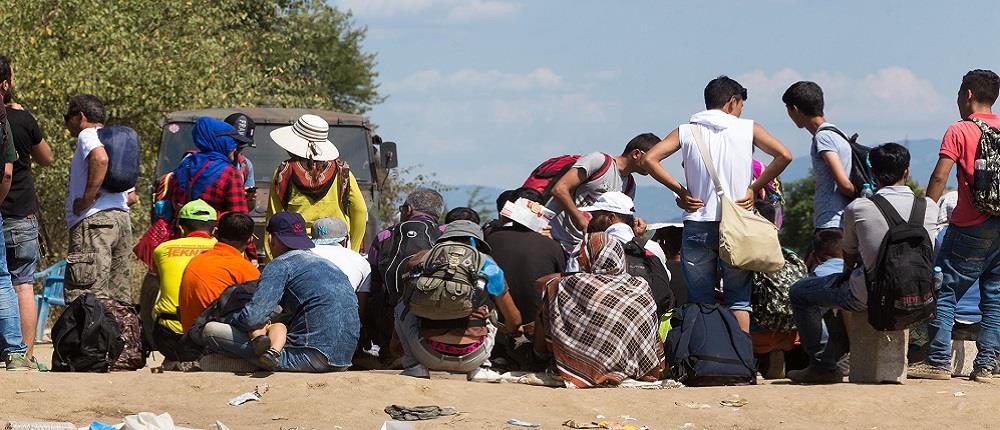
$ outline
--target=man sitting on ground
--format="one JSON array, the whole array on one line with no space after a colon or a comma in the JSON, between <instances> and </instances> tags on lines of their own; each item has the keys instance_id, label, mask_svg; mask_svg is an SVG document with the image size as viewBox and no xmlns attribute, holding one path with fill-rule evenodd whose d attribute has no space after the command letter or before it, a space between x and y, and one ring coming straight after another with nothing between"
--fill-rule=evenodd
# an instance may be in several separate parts
<instances>
[{"instance_id":1,"label":"man sitting on ground","mask_svg":"<svg viewBox=\"0 0 1000 430\"><path fill-rule=\"evenodd\" d=\"M521 312L526 331L530 332L541 301L541 296L535 284L536 279L554 273L561 273L565 270L566 257L558 243L527 227L501 216L498 225L485 237L492 250L490 255L504 271L510 293L517 308ZM534 336L527 332L529 342L515 344L516 340L505 336L498 339L498 343L502 344L508 356L516 362L522 370L538 370L539 364L534 358L530 341ZM532 188L521 188L512 193L504 193L504 203L524 198L541 204L542 195ZM543 367L548 363L539 363Z\"/></svg>"},{"instance_id":2,"label":"man sitting on ground","mask_svg":"<svg viewBox=\"0 0 1000 430\"><path fill-rule=\"evenodd\" d=\"M298 213L278 212L272 216L268 224L269 248L275 258L264 268L256 290L249 304L227 323L209 322L203 332L209 349L230 354L262 367L274 370L306 372L327 372L348 370L357 345L360 327L357 308L357 299L346 275L329 261L309 251L316 246L306 234L306 222ZM278 358L276 367L255 355L247 333L266 326L272 313L279 304L287 319L287 341Z\"/></svg>"},{"instance_id":3,"label":"man sitting on ground","mask_svg":"<svg viewBox=\"0 0 1000 430\"><path fill-rule=\"evenodd\" d=\"M490 369L489 358L494 346L497 328L490 322L488 305L484 302L465 317L442 320L418 317L411 294L405 294L397 308L396 330L404 351L403 363L405 368L403 375L429 379L429 370L434 370L465 373L470 381L496 381L499 375ZM430 251L417 253L405 263L409 273L416 269L425 255L434 256L439 247L451 242L461 243L473 246L481 254L475 257L484 263L478 273L486 282L477 281L470 287L486 289L476 297L488 296L493 299L497 309L504 315L504 333L515 338L521 334L521 317L506 286L502 269L489 257L490 247L483 237L479 226L467 220L460 220L449 224ZM399 281L408 283L407 288L416 288L409 283L419 283L421 277L430 277L430 285L440 282L462 282L462 277L456 276L460 271L452 272L447 262L455 256L450 250L445 250L447 258L444 265L426 263L417 278ZM441 284L438 291L449 288ZM441 275L447 276L443 278L433 278Z\"/></svg>"},{"instance_id":4,"label":"man sitting on ground","mask_svg":"<svg viewBox=\"0 0 1000 430\"><path fill-rule=\"evenodd\" d=\"M215 230L215 235L218 242L210 249L191 259L183 273L180 285L178 299L180 321L183 331L187 332L208 306L218 298L227 287L255 280L260 276L259 270L245 258L244 251L253 239L254 222L246 213L230 212L220 217Z\"/></svg>"},{"instance_id":5,"label":"man sitting on ground","mask_svg":"<svg viewBox=\"0 0 1000 430\"><path fill-rule=\"evenodd\" d=\"M822 317L825 308L838 308L849 311L863 311L867 309L868 295L865 272L875 269L881 243L889 230L888 222L872 199L857 199L847 206L843 215L844 237L843 242L844 272L823 277L806 278L793 284L790 290L790 300L803 347L808 355L810 363L806 369L787 372L787 376L794 383L841 383L843 376L841 370L837 368L834 348L829 348L827 329ZM920 202L906 184L909 173L910 154L906 147L893 143L887 143L872 150L869 156L873 175L880 186L874 197L884 197L903 220L908 219L915 204ZM931 199L924 199L926 205L923 224L929 237L933 237L938 214L936 205Z\"/></svg>"},{"instance_id":6,"label":"man sitting on ground","mask_svg":"<svg viewBox=\"0 0 1000 430\"><path fill-rule=\"evenodd\" d=\"M364 256L350 249L349 227L344 221L338 218L323 218L314 222L312 229L312 238L316 246L313 250L314 253L328 260L340 269L349 279L351 285L356 293L358 298L360 317L364 319L364 308L371 290L371 266Z\"/></svg>"},{"instance_id":7,"label":"man sitting on ground","mask_svg":"<svg viewBox=\"0 0 1000 430\"><path fill-rule=\"evenodd\" d=\"M179 292L185 268L194 257L212 248L217 242L210 236L217 216L215 209L202 200L198 199L185 204L178 213L178 224L181 234L180 238L165 242L156 247L153 254L155 269L158 274L160 293L153 310L157 320L153 334L154 347L164 355L166 361L182 361L177 354L178 344L184 332L178 313Z\"/></svg>"}]
</instances>

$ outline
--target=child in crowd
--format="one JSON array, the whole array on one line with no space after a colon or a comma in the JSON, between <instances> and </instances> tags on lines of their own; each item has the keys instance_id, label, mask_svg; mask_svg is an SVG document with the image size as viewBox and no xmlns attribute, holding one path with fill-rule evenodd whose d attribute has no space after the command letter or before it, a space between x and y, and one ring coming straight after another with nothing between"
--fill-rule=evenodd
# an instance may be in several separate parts
<instances>
[{"instance_id":1,"label":"child in crowd","mask_svg":"<svg viewBox=\"0 0 1000 430\"><path fill-rule=\"evenodd\" d=\"M288 331L287 327L283 322L267 322L264 327L254 330L249 333L254 354L259 357L260 362L264 364L266 368L273 369L278 367L280 353L285 345Z\"/></svg>"},{"instance_id":2,"label":"child in crowd","mask_svg":"<svg viewBox=\"0 0 1000 430\"><path fill-rule=\"evenodd\" d=\"M827 229L816 232L814 250L814 257L819 263L813 270L815 276L821 277L843 272L844 265L842 244L843 238L843 234L842 230L836 229Z\"/></svg>"}]
</instances>

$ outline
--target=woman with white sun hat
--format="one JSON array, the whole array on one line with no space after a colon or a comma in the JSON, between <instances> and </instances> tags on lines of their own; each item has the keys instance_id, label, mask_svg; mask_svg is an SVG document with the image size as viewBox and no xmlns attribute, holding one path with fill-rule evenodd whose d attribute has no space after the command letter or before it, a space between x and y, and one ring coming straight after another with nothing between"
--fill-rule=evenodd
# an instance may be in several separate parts
<instances>
[{"instance_id":1,"label":"woman with white sun hat","mask_svg":"<svg viewBox=\"0 0 1000 430\"><path fill-rule=\"evenodd\" d=\"M359 186L347 163L339 158L339 150L329 139L329 125L323 118L311 114L304 114L293 125L273 130L270 135L276 144L287 152L290 158L277 167L271 185L269 196L268 219L275 213L284 211L301 213L310 229L315 220L328 217L339 218L349 225L351 242L350 247L356 251L360 249L367 222L367 206Z\"/></svg>"}]
</instances>

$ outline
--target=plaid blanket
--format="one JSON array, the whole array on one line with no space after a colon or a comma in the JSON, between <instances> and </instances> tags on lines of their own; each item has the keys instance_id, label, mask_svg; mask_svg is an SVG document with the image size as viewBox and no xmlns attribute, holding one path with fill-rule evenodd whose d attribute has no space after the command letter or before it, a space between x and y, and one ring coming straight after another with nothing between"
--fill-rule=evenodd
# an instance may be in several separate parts
<instances>
[{"instance_id":1,"label":"plaid blanket","mask_svg":"<svg viewBox=\"0 0 1000 430\"><path fill-rule=\"evenodd\" d=\"M581 261L581 266L588 272L575 274L548 284L543 292L541 315L545 322L547 338L562 377L579 388L617 385L627 378L646 381L658 381L664 366L663 348L657 334L658 323L655 303L648 283L644 279L626 274L624 249L620 242L601 233L587 236L581 258L590 261Z\"/></svg>"}]
</instances>

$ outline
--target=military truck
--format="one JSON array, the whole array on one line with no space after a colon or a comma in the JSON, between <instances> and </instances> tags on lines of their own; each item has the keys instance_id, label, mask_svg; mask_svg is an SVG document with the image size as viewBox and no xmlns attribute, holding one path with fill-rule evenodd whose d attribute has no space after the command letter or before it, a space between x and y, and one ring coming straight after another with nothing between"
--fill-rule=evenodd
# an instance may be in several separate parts
<instances>
[{"instance_id":1,"label":"military truck","mask_svg":"<svg viewBox=\"0 0 1000 430\"><path fill-rule=\"evenodd\" d=\"M292 125L302 114L313 114L325 119L330 125L329 138L338 148L341 158L348 163L365 197L369 210L364 245L366 250L379 225L376 215L380 204L380 191L390 169L397 167L396 144L392 142L384 142L374 133L370 123L362 116L332 111L303 109L259 108L235 108L231 109L210 109L174 112L167 114L162 122L162 135L156 168L157 177L172 171L187 152L195 150L191 132L196 119L206 116L222 120L234 112L243 112L255 121L255 147L248 147L242 152L253 163L255 184L257 188L257 202L250 214L255 220L258 239L263 237L268 201L268 194L275 170L279 163L289 158L288 154L270 139L270 132L277 128ZM258 249L263 250L263 244L258 242Z\"/></svg>"}]
</instances>

